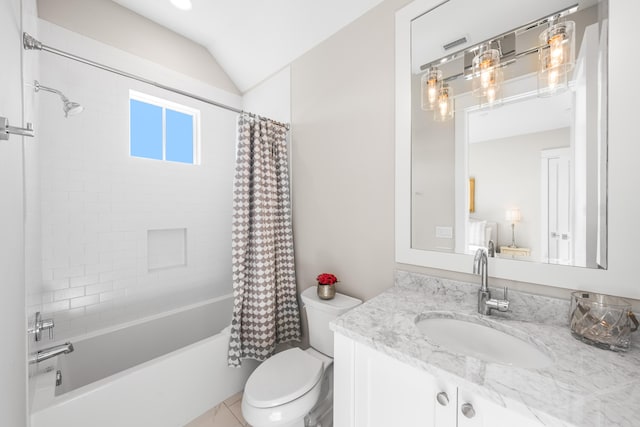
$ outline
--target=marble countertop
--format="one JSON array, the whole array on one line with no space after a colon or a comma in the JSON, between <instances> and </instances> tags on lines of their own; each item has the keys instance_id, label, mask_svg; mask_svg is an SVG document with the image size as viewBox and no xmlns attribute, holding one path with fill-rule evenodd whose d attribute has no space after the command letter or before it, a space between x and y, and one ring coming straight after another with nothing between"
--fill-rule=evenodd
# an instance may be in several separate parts
<instances>
[{"instance_id":1,"label":"marble countertop","mask_svg":"<svg viewBox=\"0 0 640 427\"><path fill-rule=\"evenodd\" d=\"M543 425L589 427L640 426L640 348L638 336L632 336L632 348L626 352L613 352L588 345L572 337L568 325L569 301L510 291L509 296L511 312L480 316L477 312L477 285L436 278L419 274L398 271L395 286L330 323L333 330L357 342L365 344L406 363L450 381L463 389L530 417L536 417ZM531 341L543 344L551 353L554 363L549 367L533 370L486 362L467 356L451 352L430 343L414 324L417 319L434 310L452 317L473 317L488 325L497 322L500 328L516 328L521 336L529 336ZM501 290L492 290L494 297L501 297Z\"/></svg>"}]
</instances>

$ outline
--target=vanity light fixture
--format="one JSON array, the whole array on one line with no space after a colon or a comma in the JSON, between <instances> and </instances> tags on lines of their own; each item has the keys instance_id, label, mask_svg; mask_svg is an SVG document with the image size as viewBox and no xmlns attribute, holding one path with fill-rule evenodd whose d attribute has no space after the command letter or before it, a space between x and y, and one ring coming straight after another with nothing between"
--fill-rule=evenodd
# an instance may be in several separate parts
<instances>
[{"instance_id":1,"label":"vanity light fixture","mask_svg":"<svg viewBox=\"0 0 640 427\"><path fill-rule=\"evenodd\" d=\"M191 0L170 0L171 4L175 7L181 10L187 11L192 9L192 4Z\"/></svg>"},{"instance_id":2,"label":"vanity light fixture","mask_svg":"<svg viewBox=\"0 0 640 427\"><path fill-rule=\"evenodd\" d=\"M517 248L515 241L515 223L521 221L522 217L520 209L516 208L506 210L505 219L511 222L512 234L512 241L509 247L512 248Z\"/></svg>"},{"instance_id":3,"label":"vanity light fixture","mask_svg":"<svg viewBox=\"0 0 640 427\"><path fill-rule=\"evenodd\" d=\"M502 67L500 63L500 50L491 48L491 43L485 43L478 46L478 51L472 62L472 72L473 80L472 91L475 96L481 98L481 103L491 105L501 100L500 94L503 77Z\"/></svg>"},{"instance_id":4,"label":"vanity light fixture","mask_svg":"<svg viewBox=\"0 0 640 427\"><path fill-rule=\"evenodd\" d=\"M575 39L574 35L575 25L574 21L556 22L551 21L549 28L542 32L539 37L540 44L539 53L538 88L539 95L544 96L549 96L559 91L565 90L568 86L567 80L569 72L573 69L575 62Z\"/></svg>"},{"instance_id":5,"label":"vanity light fixture","mask_svg":"<svg viewBox=\"0 0 640 427\"><path fill-rule=\"evenodd\" d=\"M421 89L422 96L421 101L422 109L428 111L434 110L436 103L438 100L438 96L443 84L442 71L436 67L430 67L426 73L421 78Z\"/></svg>"},{"instance_id":6,"label":"vanity light fixture","mask_svg":"<svg viewBox=\"0 0 640 427\"><path fill-rule=\"evenodd\" d=\"M454 106L453 89L447 84L442 84L441 88L439 89L436 106L434 110L434 121L445 121L454 118Z\"/></svg>"},{"instance_id":7,"label":"vanity light fixture","mask_svg":"<svg viewBox=\"0 0 640 427\"><path fill-rule=\"evenodd\" d=\"M501 105L502 101L502 85L492 85L488 87L488 88L484 96L479 97L479 107L482 108L488 107L490 108L495 107Z\"/></svg>"},{"instance_id":8,"label":"vanity light fixture","mask_svg":"<svg viewBox=\"0 0 640 427\"><path fill-rule=\"evenodd\" d=\"M503 84L505 68L522 58L537 53L539 57L539 65L532 65L537 69L538 81L538 95L549 96L568 87L569 73L575 65L575 22L565 20L567 16L577 11L578 6L574 5L570 7L470 47L466 47L437 60L421 65L420 70L424 72L421 78L421 108L426 111L434 111L434 120L439 121L449 120L454 115L452 87L447 86L459 78L471 81L471 92L479 101L479 108L496 107L503 102ZM517 37L535 28L542 28L548 26L546 30L539 35L539 42L536 46L517 52ZM468 41L465 36L443 46L444 50L465 45ZM525 46L531 41L525 38ZM466 92L466 83L463 88L462 92Z\"/></svg>"}]
</instances>

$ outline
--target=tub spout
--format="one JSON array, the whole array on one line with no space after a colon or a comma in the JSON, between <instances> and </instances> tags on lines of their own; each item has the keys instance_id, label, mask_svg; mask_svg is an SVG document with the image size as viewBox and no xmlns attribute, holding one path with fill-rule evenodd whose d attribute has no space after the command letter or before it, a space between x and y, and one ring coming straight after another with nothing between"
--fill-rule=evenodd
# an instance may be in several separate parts
<instances>
[{"instance_id":1,"label":"tub spout","mask_svg":"<svg viewBox=\"0 0 640 427\"><path fill-rule=\"evenodd\" d=\"M67 342L64 344L60 345L41 350L34 354L29 357L29 363L32 364L40 362L56 356L62 354L67 354L74 351L73 343Z\"/></svg>"}]
</instances>

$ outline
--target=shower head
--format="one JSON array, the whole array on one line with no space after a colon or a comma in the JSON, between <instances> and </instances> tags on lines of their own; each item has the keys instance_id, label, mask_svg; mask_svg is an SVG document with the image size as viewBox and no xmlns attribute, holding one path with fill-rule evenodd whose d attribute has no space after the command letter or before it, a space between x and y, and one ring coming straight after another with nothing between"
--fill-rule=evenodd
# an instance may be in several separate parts
<instances>
[{"instance_id":1,"label":"shower head","mask_svg":"<svg viewBox=\"0 0 640 427\"><path fill-rule=\"evenodd\" d=\"M63 103L63 110L65 114L65 117L76 115L83 111L83 106L78 103L70 101L63 93L58 90L49 87L43 86L36 80L34 82L34 89L36 93L41 90L53 93L59 95Z\"/></svg>"},{"instance_id":2,"label":"shower head","mask_svg":"<svg viewBox=\"0 0 640 427\"><path fill-rule=\"evenodd\" d=\"M65 117L68 117L70 115L75 115L79 114L83 111L84 107L81 104L67 100L64 103L63 109L65 113Z\"/></svg>"}]
</instances>

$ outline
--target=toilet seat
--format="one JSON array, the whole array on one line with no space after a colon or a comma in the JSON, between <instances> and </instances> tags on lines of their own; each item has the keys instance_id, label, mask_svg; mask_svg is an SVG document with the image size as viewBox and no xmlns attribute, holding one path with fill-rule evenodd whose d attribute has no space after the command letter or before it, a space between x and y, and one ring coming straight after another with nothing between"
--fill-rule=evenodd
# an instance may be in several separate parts
<instances>
[{"instance_id":1,"label":"toilet seat","mask_svg":"<svg viewBox=\"0 0 640 427\"><path fill-rule=\"evenodd\" d=\"M243 399L250 405L256 408L269 408L285 404L298 398L313 388L321 380L323 373L323 362L317 358L298 348L293 348L277 354L268 359L259 366L249 378L245 386Z\"/></svg>"}]
</instances>

